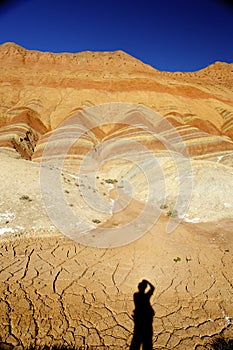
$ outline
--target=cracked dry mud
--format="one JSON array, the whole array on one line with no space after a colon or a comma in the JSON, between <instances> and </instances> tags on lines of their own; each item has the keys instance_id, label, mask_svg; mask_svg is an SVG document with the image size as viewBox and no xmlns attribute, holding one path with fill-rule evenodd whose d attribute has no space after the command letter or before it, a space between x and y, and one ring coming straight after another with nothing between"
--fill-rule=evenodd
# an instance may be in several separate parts
<instances>
[{"instance_id":1,"label":"cracked dry mud","mask_svg":"<svg viewBox=\"0 0 233 350\"><path fill-rule=\"evenodd\" d=\"M111 249L101 249L85 247L63 236L25 238L2 243L0 252L2 269L0 274L1 296L0 304L1 326L0 333L3 341L12 345L47 344L59 343L74 344L83 348L87 345L92 349L128 349L132 338L133 330L132 312L134 307L133 302L133 294L136 290L138 282L143 278L150 280L155 286L155 292L152 298L152 303L155 313L153 324L154 334L154 349L207 349L213 336L221 333L229 337L233 336L232 318L233 282L232 258L233 246L231 238L230 223L206 225L181 224L176 231L169 235L164 233L168 218L162 216L158 223L140 239L124 247Z\"/></svg>"}]
</instances>

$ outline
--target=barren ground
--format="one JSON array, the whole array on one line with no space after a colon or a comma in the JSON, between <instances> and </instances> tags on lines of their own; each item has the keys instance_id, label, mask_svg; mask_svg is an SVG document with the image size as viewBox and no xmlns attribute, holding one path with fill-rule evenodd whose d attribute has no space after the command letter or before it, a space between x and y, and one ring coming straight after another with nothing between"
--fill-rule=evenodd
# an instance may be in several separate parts
<instances>
[{"instance_id":1,"label":"barren ground","mask_svg":"<svg viewBox=\"0 0 233 350\"><path fill-rule=\"evenodd\" d=\"M0 258L1 262L0 285L1 290L0 309L1 320L0 331L2 341L14 345L65 343L79 346L87 344L95 349L127 349L132 338L133 330L133 295L141 279L145 278L155 285L155 292L152 298L152 302L155 313L153 325L154 333L154 349L206 349L213 336L221 333L233 338L232 318L233 282L233 272L232 268L233 256L232 220L194 224L190 223L181 223L173 233L167 234L165 229L169 219L165 214L161 215L159 221L141 238L127 245L117 248L104 249L87 247L76 242L56 231L40 204L36 178L37 166L32 164L27 176L32 180L26 186L24 179L28 163L11 158L10 166L17 160L18 171L15 181L19 183L17 194L13 185L8 187L8 180L13 184L11 171L2 183L1 212L13 214L1 217L1 227L13 229L1 235ZM141 210L141 202L133 201L133 210L122 212L120 226L131 220L131 216ZM103 225L107 227L118 218L107 218ZM19 199L24 195L28 195L30 199ZM68 180L64 188L71 188ZM36 212L38 217L32 217Z\"/></svg>"}]
</instances>

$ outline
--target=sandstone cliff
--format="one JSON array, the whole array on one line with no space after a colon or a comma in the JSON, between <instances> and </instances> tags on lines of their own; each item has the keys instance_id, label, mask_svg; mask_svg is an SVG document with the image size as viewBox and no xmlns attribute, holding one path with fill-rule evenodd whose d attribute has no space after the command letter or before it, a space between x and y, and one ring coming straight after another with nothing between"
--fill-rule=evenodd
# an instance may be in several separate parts
<instances>
[{"instance_id":1,"label":"sandstone cliff","mask_svg":"<svg viewBox=\"0 0 233 350\"><path fill-rule=\"evenodd\" d=\"M158 71L121 51L113 52L83 52L75 54L54 54L46 52L29 51L13 43L6 43L0 46L0 73L1 85L0 104L1 146L14 147L11 141L23 136L29 127L36 141L49 130L53 130L71 114L78 110L87 106L110 102L129 102L137 104L142 104L151 108L167 118L174 126L178 128L181 135L185 133L186 143L192 157L201 157L232 165L231 152L232 148L233 126L232 122L233 112L232 86L233 82L233 64L217 62L210 66L197 72L187 73L170 73ZM24 125L24 131L14 130L19 124ZM21 118L29 118L29 114L31 119L23 122ZM37 159L38 155L36 146L35 151ZM38 142L38 149L42 148Z\"/></svg>"}]
</instances>

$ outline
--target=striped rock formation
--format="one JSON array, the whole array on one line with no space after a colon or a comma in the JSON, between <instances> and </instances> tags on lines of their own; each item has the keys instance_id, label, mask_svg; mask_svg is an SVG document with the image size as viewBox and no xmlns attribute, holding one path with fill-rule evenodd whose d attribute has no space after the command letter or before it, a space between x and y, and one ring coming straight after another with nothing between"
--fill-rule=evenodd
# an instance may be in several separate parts
<instances>
[{"instance_id":1,"label":"striped rock formation","mask_svg":"<svg viewBox=\"0 0 233 350\"><path fill-rule=\"evenodd\" d=\"M54 130L70 115L83 108L111 102L128 102L147 106L167 119L177 130L182 137L187 147L190 156L196 159L203 159L215 161L232 166L233 104L232 95L233 65L219 62L197 72L187 73L170 73L158 71L123 52L86 52L74 54L54 54L45 52L29 51L12 43L7 43L0 46L1 94L0 104L1 146L19 149L20 138L24 139L28 130L33 135L30 150L20 151L21 156L40 160L44 142L48 137L45 132ZM99 135L93 134L90 138L91 144L95 143L95 138L101 138L101 130ZM101 116L97 116L99 124L102 124ZM107 137L112 137L110 129ZM27 145L21 145L24 150Z\"/></svg>"}]
</instances>

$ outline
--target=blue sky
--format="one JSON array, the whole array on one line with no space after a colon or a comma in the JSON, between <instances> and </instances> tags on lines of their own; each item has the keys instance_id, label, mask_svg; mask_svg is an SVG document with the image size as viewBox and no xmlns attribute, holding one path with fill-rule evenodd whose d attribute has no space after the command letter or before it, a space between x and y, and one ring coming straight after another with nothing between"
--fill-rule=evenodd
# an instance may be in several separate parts
<instances>
[{"instance_id":1,"label":"blue sky","mask_svg":"<svg viewBox=\"0 0 233 350\"><path fill-rule=\"evenodd\" d=\"M97 51L112 51L121 49L160 70L173 71L194 71L202 68L215 61L233 62L233 7L227 1L215 0L125 0L19 0L5 1L0 7L0 43L12 41L28 49L35 49L43 51L60 52L76 52L88 50Z\"/></svg>"}]
</instances>

